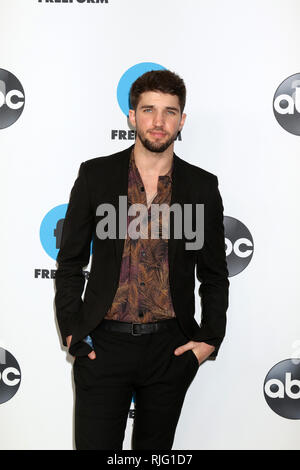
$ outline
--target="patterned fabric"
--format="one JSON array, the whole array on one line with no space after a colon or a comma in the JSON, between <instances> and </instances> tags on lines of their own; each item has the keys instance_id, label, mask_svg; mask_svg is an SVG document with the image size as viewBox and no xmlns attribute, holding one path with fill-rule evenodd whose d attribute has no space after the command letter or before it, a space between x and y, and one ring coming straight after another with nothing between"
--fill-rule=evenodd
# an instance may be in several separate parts
<instances>
[{"instance_id":1,"label":"patterned fabric","mask_svg":"<svg viewBox=\"0 0 300 470\"><path fill-rule=\"evenodd\" d=\"M127 238L125 239L120 272L119 285L112 304L104 318L114 320L138 323L145 323L163 320L175 317L170 291L169 282L168 247L168 238L163 238L162 225L162 216L151 219L151 205L150 203L147 211L148 223L144 225L148 227L148 238L141 238L133 239L128 236L128 225L136 216L127 216ZM147 197L143 182L135 163L134 155L132 151L129 164L128 185L128 207L132 204L139 203L147 206ZM165 204L170 205L174 162L172 167L166 175L159 176L158 181L157 192L151 203L155 204ZM151 224L154 229L159 229L159 238L151 239Z\"/></svg>"}]
</instances>

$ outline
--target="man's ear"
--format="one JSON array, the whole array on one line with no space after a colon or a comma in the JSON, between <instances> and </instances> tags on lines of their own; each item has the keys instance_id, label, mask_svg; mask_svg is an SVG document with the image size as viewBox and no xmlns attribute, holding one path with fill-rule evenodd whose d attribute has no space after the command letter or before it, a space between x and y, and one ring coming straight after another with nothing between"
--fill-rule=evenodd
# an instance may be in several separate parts
<instances>
[{"instance_id":1,"label":"man's ear","mask_svg":"<svg viewBox=\"0 0 300 470\"><path fill-rule=\"evenodd\" d=\"M132 126L136 128L136 123L135 110L131 109L129 109L129 120L132 125Z\"/></svg>"},{"instance_id":2,"label":"man's ear","mask_svg":"<svg viewBox=\"0 0 300 470\"><path fill-rule=\"evenodd\" d=\"M181 117L181 123L180 121L179 131L181 131L184 125L186 119L186 115L187 116L184 112Z\"/></svg>"}]
</instances>

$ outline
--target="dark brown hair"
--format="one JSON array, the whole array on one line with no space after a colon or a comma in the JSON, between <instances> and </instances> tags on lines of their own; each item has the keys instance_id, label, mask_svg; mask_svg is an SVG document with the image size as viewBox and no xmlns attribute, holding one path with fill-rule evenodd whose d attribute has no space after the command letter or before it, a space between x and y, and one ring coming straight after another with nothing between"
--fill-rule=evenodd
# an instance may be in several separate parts
<instances>
[{"instance_id":1,"label":"dark brown hair","mask_svg":"<svg viewBox=\"0 0 300 470\"><path fill-rule=\"evenodd\" d=\"M160 92L178 96L181 112L182 113L185 106L186 98L186 88L183 80L176 74L168 70L156 70L147 72L140 76L132 85L130 91L130 109L136 110L140 96L143 92L152 91L160 91Z\"/></svg>"}]
</instances>

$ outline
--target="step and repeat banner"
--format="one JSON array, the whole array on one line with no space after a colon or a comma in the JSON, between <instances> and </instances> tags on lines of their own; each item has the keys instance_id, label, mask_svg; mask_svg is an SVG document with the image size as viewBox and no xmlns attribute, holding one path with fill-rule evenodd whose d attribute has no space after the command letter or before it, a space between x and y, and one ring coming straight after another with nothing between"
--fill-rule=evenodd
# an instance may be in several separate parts
<instances>
[{"instance_id":1,"label":"step and repeat banner","mask_svg":"<svg viewBox=\"0 0 300 470\"><path fill-rule=\"evenodd\" d=\"M187 394L177 429L173 449L300 449L300 443L300 232L299 213L300 191L300 75L299 42L300 1L296 0L186 0L0 0L0 73L1 229L0 420L0 449L74 449L74 388L71 357L61 343L54 310L56 260L69 196L81 163L89 159L114 153L132 145L136 136L128 123L128 92L133 81L144 72L155 69L168 69L180 74L187 86L186 124L175 144L175 152L182 158L217 175L225 212L224 220L230 285L227 333L217 358L201 365ZM124 449L129 449L134 416L134 398L127 421ZM195 292L197 322L202 317L197 282Z\"/></svg>"}]
</instances>

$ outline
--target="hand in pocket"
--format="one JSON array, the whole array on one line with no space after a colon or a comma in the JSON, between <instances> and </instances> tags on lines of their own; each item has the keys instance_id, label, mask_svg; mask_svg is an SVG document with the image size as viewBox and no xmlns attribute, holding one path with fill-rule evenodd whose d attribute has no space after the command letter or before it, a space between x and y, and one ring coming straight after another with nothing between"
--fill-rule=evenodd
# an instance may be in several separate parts
<instances>
[{"instance_id":1,"label":"hand in pocket","mask_svg":"<svg viewBox=\"0 0 300 470\"><path fill-rule=\"evenodd\" d=\"M96 359L96 354L94 350L92 350L88 355L88 357L92 360ZM67 346L69 349L72 339L72 335L68 335L70 336L66 337ZM74 357L76 357L75 355Z\"/></svg>"}]
</instances>

